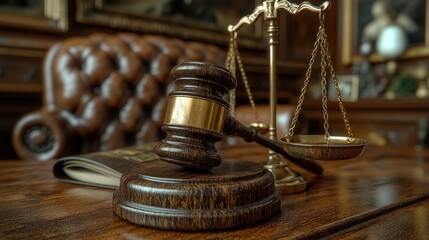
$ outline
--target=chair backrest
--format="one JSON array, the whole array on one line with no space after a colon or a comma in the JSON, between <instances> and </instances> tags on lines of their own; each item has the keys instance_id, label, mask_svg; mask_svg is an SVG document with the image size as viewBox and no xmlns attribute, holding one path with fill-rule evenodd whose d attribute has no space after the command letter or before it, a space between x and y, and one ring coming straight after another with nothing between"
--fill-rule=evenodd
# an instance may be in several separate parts
<instances>
[{"instance_id":1,"label":"chair backrest","mask_svg":"<svg viewBox=\"0 0 429 240\"><path fill-rule=\"evenodd\" d=\"M85 152L110 149L152 141L160 140L163 136L161 129L165 113L168 93L172 90L173 84L169 77L171 68L181 62L198 61L220 65L224 65L225 51L214 45L152 35L139 35L131 33L123 33L115 35L95 34L85 37L76 37L68 39L54 46L49 50L44 63L44 90L43 107L39 112L58 115L60 120L66 122L65 130L70 132L69 137L74 138L73 145L77 152ZM25 130L15 130L14 138L23 138L14 141L15 148L21 157L19 148L23 148L31 139L22 139L32 135ZM64 154L58 153L51 156L56 157ZM15 125L22 128L24 124Z\"/></svg>"}]
</instances>

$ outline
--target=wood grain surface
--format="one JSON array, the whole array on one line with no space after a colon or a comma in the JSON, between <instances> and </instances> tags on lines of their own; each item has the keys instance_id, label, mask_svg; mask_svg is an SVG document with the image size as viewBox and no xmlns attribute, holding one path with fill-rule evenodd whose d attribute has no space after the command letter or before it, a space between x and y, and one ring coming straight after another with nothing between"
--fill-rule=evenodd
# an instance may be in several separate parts
<instances>
[{"instance_id":1,"label":"wood grain surface","mask_svg":"<svg viewBox=\"0 0 429 240\"><path fill-rule=\"evenodd\" d=\"M427 239L429 216L429 152L394 148L376 148L368 147L359 158L347 161L321 162L325 170L323 177L302 172L308 183L307 190L300 193L282 196L281 213L261 222L243 227L224 230L195 232L175 231L166 231L134 225L117 217L112 210L113 190L70 184L57 181L52 174L53 161L40 162L29 160L0 161L0 239L283 239L315 239L325 237L332 239ZM261 163L265 161L268 152L263 148L252 144L246 144L226 149L221 149L221 156L249 160ZM290 168L301 170L292 164Z\"/></svg>"}]
</instances>

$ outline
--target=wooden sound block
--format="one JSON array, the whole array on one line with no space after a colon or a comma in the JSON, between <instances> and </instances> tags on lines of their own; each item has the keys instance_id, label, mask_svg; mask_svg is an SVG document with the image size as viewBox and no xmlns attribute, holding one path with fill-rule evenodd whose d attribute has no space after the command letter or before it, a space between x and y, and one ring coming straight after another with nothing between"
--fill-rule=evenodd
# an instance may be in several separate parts
<instances>
[{"instance_id":1,"label":"wooden sound block","mask_svg":"<svg viewBox=\"0 0 429 240\"><path fill-rule=\"evenodd\" d=\"M192 231L231 228L253 223L269 217L280 210L280 195L275 187L273 174L257 163L240 160L224 159L220 165L209 171L197 171L188 169L159 160L138 165L131 171L122 176L119 189L114 192L113 203L114 212L120 217L134 224L163 229Z\"/></svg>"}]
</instances>

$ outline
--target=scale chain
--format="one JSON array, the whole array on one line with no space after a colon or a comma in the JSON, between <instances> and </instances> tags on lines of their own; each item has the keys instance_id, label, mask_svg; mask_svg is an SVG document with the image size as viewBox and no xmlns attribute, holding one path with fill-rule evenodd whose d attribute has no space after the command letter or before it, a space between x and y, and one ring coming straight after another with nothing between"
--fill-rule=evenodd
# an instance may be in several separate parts
<instances>
[{"instance_id":1,"label":"scale chain","mask_svg":"<svg viewBox=\"0 0 429 240\"><path fill-rule=\"evenodd\" d=\"M321 30L319 26L319 30L317 36L316 43L315 41L314 46L309 63L308 69L307 69L303 87L301 90L301 93L298 102L298 104L295 111L288 134L288 138L292 137L294 134L294 130L296 125L297 119L301 110L305 95L306 90L311 76L313 64L314 64L317 53L318 47L320 46L321 38Z\"/></svg>"},{"instance_id":2,"label":"scale chain","mask_svg":"<svg viewBox=\"0 0 429 240\"><path fill-rule=\"evenodd\" d=\"M330 67L330 73L334 84L339 106L342 114L343 118L348 134L349 139L354 137L352 132L351 125L348 119L348 116L342 101L341 96L341 95L335 71L329 54L327 54L326 57L328 64L329 69ZM324 41L323 42L324 47L328 53L329 53L329 45L327 39L327 35L325 31L323 31L323 35Z\"/></svg>"},{"instance_id":3,"label":"scale chain","mask_svg":"<svg viewBox=\"0 0 429 240\"><path fill-rule=\"evenodd\" d=\"M329 120L327 101L327 77L326 67L330 68L329 74L331 75L338 101L339 105L348 134L349 141L353 136L353 135L346 111L342 101L337 79L330 55L329 46L326 32L324 24L324 12L322 11L319 16L320 24L317 36L306 73L303 87L301 91L296 110L295 111L287 137L288 139L292 138L296 124L298 116L301 110L305 95L306 90L308 86L318 48L320 47L321 61L321 74L322 96L322 101L324 124L325 137L327 141L327 145L329 146L330 137L329 132Z\"/></svg>"},{"instance_id":4,"label":"scale chain","mask_svg":"<svg viewBox=\"0 0 429 240\"><path fill-rule=\"evenodd\" d=\"M230 41L227 55L226 62L225 64L227 69L230 71L234 78L236 77L236 67L234 45L234 38L236 38L236 32L230 32ZM230 107L229 108L229 112L231 116L235 116L235 112L236 94L235 89L230 90L229 98L230 96L229 103Z\"/></svg>"},{"instance_id":5,"label":"scale chain","mask_svg":"<svg viewBox=\"0 0 429 240\"><path fill-rule=\"evenodd\" d=\"M321 38L322 36L321 43L321 71L322 99L323 113L324 125L325 137L327 141L328 146L329 144L330 137L329 132L328 112L327 99L327 90L326 69L326 58L327 52L326 54L325 44L326 42L324 36L324 27L325 26L321 25Z\"/></svg>"},{"instance_id":6,"label":"scale chain","mask_svg":"<svg viewBox=\"0 0 429 240\"><path fill-rule=\"evenodd\" d=\"M259 123L259 117L256 109L256 105L252 94L247 76L245 72L241 57L241 56L238 50L237 37L237 33L233 31L231 34L230 43L226 62L227 69L234 73L233 76L235 77L236 68L236 64L238 64L239 69L245 88L255 119L256 122ZM230 106L231 104L230 112L231 116L234 116L235 98L235 90L232 90L230 96Z\"/></svg>"}]
</instances>

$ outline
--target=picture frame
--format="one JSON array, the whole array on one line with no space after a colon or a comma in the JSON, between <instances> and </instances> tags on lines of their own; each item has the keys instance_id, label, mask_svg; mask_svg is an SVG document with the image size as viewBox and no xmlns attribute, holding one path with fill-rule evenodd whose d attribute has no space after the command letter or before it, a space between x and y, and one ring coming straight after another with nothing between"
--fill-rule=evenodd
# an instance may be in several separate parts
<instances>
[{"instance_id":1,"label":"picture frame","mask_svg":"<svg viewBox=\"0 0 429 240\"><path fill-rule=\"evenodd\" d=\"M347 65L352 64L357 61L361 60L365 57L360 52L360 46L364 29L374 18L371 14L371 10L372 4L377 1L371 0L350 0L346 1L341 1L340 10L342 13L342 26L340 26L342 30L342 37L341 42L342 47L341 60L342 64ZM425 0L392 0L390 1L386 1L393 10L398 16L402 14L409 17L415 24L419 31L412 33L407 33L409 41L407 49L398 59L406 59L429 56L429 3ZM370 62L382 62L386 59L375 53L371 53L368 58Z\"/></svg>"},{"instance_id":2,"label":"picture frame","mask_svg":"<svg viewBox=\"0 0 429 240\"><path fill-rule=\"evenodd\" d=\"M263 0L253 0L217 1L203 0L195 1L149 0L145 1L131 0L76 0L77 10L76 18L79 23L87 23L151 34L158 34L190 40L202 41L226 45L228 44L230 36L227 29L228 25L235 25L243 17L253 12L256 6L261 4ZM263 19L258 19L254 24L243 26L238 32L238 40L239 46L251 48L263 49L265 46L263 42L262 26ZM199 4L188 8L186 4Z\"/></svg>"},{"instance_id":3,"label":"picture frame","mask_svg":"<svg viewBox=\"0 0 429 240\"><path fill-rule=\"evenodd\" d=\"M37 1L2 1L0 4L0 25L6 26L10 26L27 29L36 29L41 31L56 32L67 32L69 27L68 14L68 0L39 0Z\"/></svg>"},{"instance_id":4,"label":"picture frame","mask_svg":"<svg viewBox=\"0 0 429 240\"><path fill-rule=\"evenodd\" d=\"M338 75L337 78L338 85L341 95L341 97L342 101L349 102L357 101L359 97L359 77L356 75ZM338 99L333 81L331 80L329 84L328 95L329 100L333 101L337 101Z\"/></svg>"}]
</instances>

